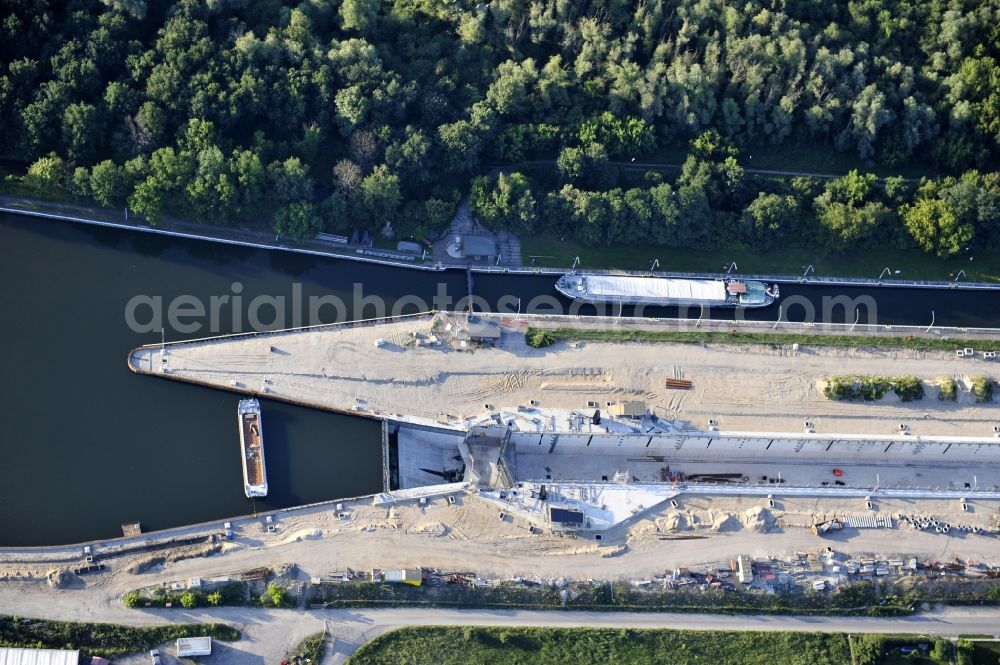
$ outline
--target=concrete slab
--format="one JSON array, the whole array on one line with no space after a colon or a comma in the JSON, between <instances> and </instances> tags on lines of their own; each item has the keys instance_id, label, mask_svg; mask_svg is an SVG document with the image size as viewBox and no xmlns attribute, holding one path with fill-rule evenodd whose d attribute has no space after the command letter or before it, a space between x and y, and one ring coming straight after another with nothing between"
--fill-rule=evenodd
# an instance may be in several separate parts
<instances>
[{"instance_id":1,"label":"concrete slab","mask_svg":"<svg viewBox=\"0 0 1000 665\"><path fill-rule=\"evenodd\" d=\"M645 402L651 412L666 420L682 419L704 429L714 420L724 430L801 432L807 420L817 432L891 436L905 424L914 435L993 437L1000 422L1000 410L995 405L975 403L967 388L971 374L989 374L993 364L956 358L952 352L897 351L815 347L794 351L778 346L587 342L583 344L559 343L543 350L527 347L519 319L500 318L504 331L495 348L453 347L442 341L463 318L443 315L409 317L380 324L345 324L293 331L169 344L163 361L159 346L140 348L130 355L130 364L135 371L339 411L466 428L465 420L491 409L486 405L513 407L536 402L547 408L592 410L586 405L633 400ZM878 403L833 402L822 395L819 384L823 377L837 374L914 375L928 382L927 398L906 404L891 395ZM958 401L938 400L931 384L939 375L958 379L960 386ZM667 378L692 380L691 391L666 388Z\"/></svg>"}]
</instances>

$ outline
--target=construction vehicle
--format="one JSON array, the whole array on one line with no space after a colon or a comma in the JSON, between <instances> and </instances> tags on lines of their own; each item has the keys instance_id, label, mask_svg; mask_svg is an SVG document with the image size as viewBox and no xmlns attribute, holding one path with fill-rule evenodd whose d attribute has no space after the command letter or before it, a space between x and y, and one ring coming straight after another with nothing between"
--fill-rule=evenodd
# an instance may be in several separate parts
<instances>
[{"instance_id":1,"label":"construction vehicle","mask_svg":"<svg viewBox=\"0 0 1000 665\"><path fill-rule=\"evenodd\" d=\"M844 523L840 520L836 518L835 518L821 522L814 523L811 528L814 535L821 536L825 535L832 531L840 530L844 528Z\"/></svg>"}]
</instances>

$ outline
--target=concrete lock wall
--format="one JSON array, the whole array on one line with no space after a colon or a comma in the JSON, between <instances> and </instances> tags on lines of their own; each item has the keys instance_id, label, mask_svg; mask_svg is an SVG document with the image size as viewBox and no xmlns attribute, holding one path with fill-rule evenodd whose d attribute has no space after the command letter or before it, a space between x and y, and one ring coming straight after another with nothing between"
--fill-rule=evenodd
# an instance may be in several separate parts
<instances>
[{"instance_id":1,"label":"concrete lock wall","mask_svg":"<svg viewBox=\"0 0 1000 665\"><path fill-rule=\"evenodd\" d=\"M1000 439L949 438L931 439L909 435L869 439L828 436L795 436L785 433L782 437L744 436L729 434L712 435L708 433L685 434L602 434L513 432L511 439L519 453L579 454L584 449L590 454L620 454L626 450L643 455L653 455L695 457L707 459L747 459L792 458L815 459L819 461L907 461L956 463L969 462L1000 462Z\"/></svg>"}]
</instances>

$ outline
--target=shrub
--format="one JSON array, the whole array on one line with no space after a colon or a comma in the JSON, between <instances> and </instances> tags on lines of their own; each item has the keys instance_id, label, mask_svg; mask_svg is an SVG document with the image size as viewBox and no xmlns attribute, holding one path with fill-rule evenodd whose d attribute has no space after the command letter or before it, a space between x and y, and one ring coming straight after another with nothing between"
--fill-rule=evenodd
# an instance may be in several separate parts
<instances>
[{"instance_id":1,"label":"shrub","mask_svg":"<svg viewBox=\"0 0 1000 665\"><path fill-rule=\"evenodd\" d=\"M840 400L857 400L859 397L853 377L841 376L834 376L827 379L823 391L824 396L829 399Z\"/></svg>"},{"instance_id":2,"label":"shrub","mask_svg":"<svg viewBox=\"0 0 1000 665\"><path fill-rule=\"evenodd\" d=\"M949 641L938 637L934 642L933 648L929 654L932 659L942 663L950 661L951 646Z\"/></svg>"},{"instance_id":3,"label":"shrub","mask_svg":"<svg viewBox=\"0 0 1000 665\"><path fill-rule=\"evenodd\" d=\"M865 375L857 376L848 376L842 375L827 378L823 391L824 396L830 399L852 401L860 400L869 401L876 401L882 398L890 388L905 402L923 399L924 389L922 381L914 376L906 376L890 378L886 377Z\"/></svg>"},{"instance_id":4,"label":"shrub","mask_svg":"<svg viewBox=\"0 0 1000 665\"><path fill-rule=\"evenodd\" d=\"M231 582L218 589L218 592L221 596L221 605L244 605L250 600L248 590L248 584L237 582Z\"/></svg>"},{"instance_id":5,"label":"shrub","mask_svg":"<svg viewBox=\"0 0 1000 665\"><path fill-rule=\"evenodd\" d=\"M89 197L91 192L90 183L90 171L85 167L76 167L73 172L68 184L71 193L79 197Z\"/></svg>"},{"instance_id":6,"label":"shrub","mask_svg":"<svg viewBox=\"0 0 1000 665\"><path fill-rule=\"evenodd\" d=\"M318 633L308 637L287 653L288 659L291 663L321 663L325 649L325 633Z\"/></svg>"},{"instance_id":7,"label":"shrub","mask_svg":"<svg viewBox=\"0 0 1000 665\"><path fill-rule=\"evenodd\" d=\"M275 583L271 583L268 587L266 592L261 597L261 604L267 606L280 607L289 603L286 591L283 587Z\"/></svg>"},{"instance_id":8,"label":"shrub","mask_svg":"<svg viewBox=\"0 0 1000 665\"><path fill-rule=\"evenodd\" d=\"M207 606L233 606L246 605L249 601L252 605L254 599L248 595L249 585L244 582L230 582L213 590L209 593L198 591L171 592L159 585L154 587L130 591L122 598L128 607L136 607L140 602L163 608L168 602L174 606L181 606L185 608ZM193 598L194 605L190 605Z\"/></svg>"},{"instance_id":9,"label":"shrub","mask_svg":"<svg viewBox=\"0 0 1000 665\"><path fill-rule=\"evenodd\" d=\"M880 635L870 635L866 634L852 637L854 662L858 665L877 665L881 662L885 646L885 638Z\"/></svg>"},{"instance_id":10,"label":"shrub","mask_svg":"<svg viewBox=\"0 0 1000 665\"><path fill-rule=\"evenodd\" d=\"M892 382L884 377L872 376L864 376L859 377L860 385L859 391L862 398L867 401L876 401L882 398L885 394L892 386Z\"/></svg>"},{"instance_id":11,"label":"shrub","mask_svg":"<svg viewBox=\"0 0 1000 665\"><path fill-rule=\"evenodd\" d=\"M884 377L863 375L861 376L839 376L829 377L823 390L823 395L830 399L854 401L861 399L868 401L875 401L881 399L889 389L894 387L894 382ZM919 393L922 397L922 385Z\"/></svg>"},{"instance_id":12,"label":"shrub","mask_svg":"<svg viewBox=\"0 0 1000 665\"><path fill-rule=\"evenodd\" d=\"M893 391L899 396L902 401L909 402L922 399L924 395L924 390L922 382L917 377L910 376L897 377L892 380Z\"/></svg>"},{"instance_id":13,"label":"shrub","mask_svg":"<svg viewBox=\"0 0 1000 665\"><path fill-rule=\"evenodd\" d=\"M964 639L959 639L957 642L957 665L973 665L974 661L974 645L971 641Z\"/></svg>"},{"instance_id":14,"label":"shrub","mask_svg":"<svg viewBox=\"0 0 1000 665\"><path fill-rule=\"evenodd\" d=\"M27 174L27 180L32 183L39 186L49 188L59 187L65 175L66 168L62 159L53 152L49 155L38 159L29 167Z\"/></svg>"},{"instance_id":15,"label":"shrub","mask_svg":"<svg viewBox=\"0 0 1000 665\"><path fill-rule=\"evenodd\" d=\"M537 329L530 329L527 334L527 341L529 346L533 348L541 348L549 346L556 342L556 338L551 334L545 330Z\"/></svg>"},{"instance_id":16,"label":"shrub","mask_svg":"<svg viewBox=\"0 0 1000 665\"><path fill-rule=\"evenodd\" d=\"M939 389L938 395L938 399L944 401L944 400L955 401L957 398L957 381L952 377L942 376L938 378L936 382Z\"/></svg>"},{"instance_id":17,"label":"shrub","mask_svg":"<svg viewBox=\"0 0 1000 665\"><path fill-rule=\"evenodd\" d=\"M976 376L972 378L972 386L971 390L977 403L983 403L992 401L993 397L994 385L992 380L985 376Z\"/></svg>"}]
</instances>

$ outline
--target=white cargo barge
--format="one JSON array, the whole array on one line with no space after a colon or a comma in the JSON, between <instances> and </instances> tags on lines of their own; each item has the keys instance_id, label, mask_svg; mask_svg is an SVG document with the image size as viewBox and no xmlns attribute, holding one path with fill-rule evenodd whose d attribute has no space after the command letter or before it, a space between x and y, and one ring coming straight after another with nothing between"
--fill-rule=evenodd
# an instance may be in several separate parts
<instances>
[{"instance_id":1,"label":"white cargo barge","mask_svg":"<svg viewBox=\"0 0 1000 665\"><path fill-rule=\"evenodd\" d=\"M243 472L245 493L248 498L266 497L268 490L262 433L262 426L260 406L258 400L251 398L240 400L238 411Z\"/></svg>"},{"instance_id":2,"label":"white cargo barge","mask_svg":"<svg viewBox=\"0 0 1000 665\"><path fill-rule=\"evenodd\" d=\"M582 302L599 304L604 303L628 305L733 307L743 308L762 307L772 304L780 295L777 283L770 286L760 281L729 278L709 279L669 278L571 273L563 276L556 282L556 290L567 297Z\"/></svg>"}]
</instances>

